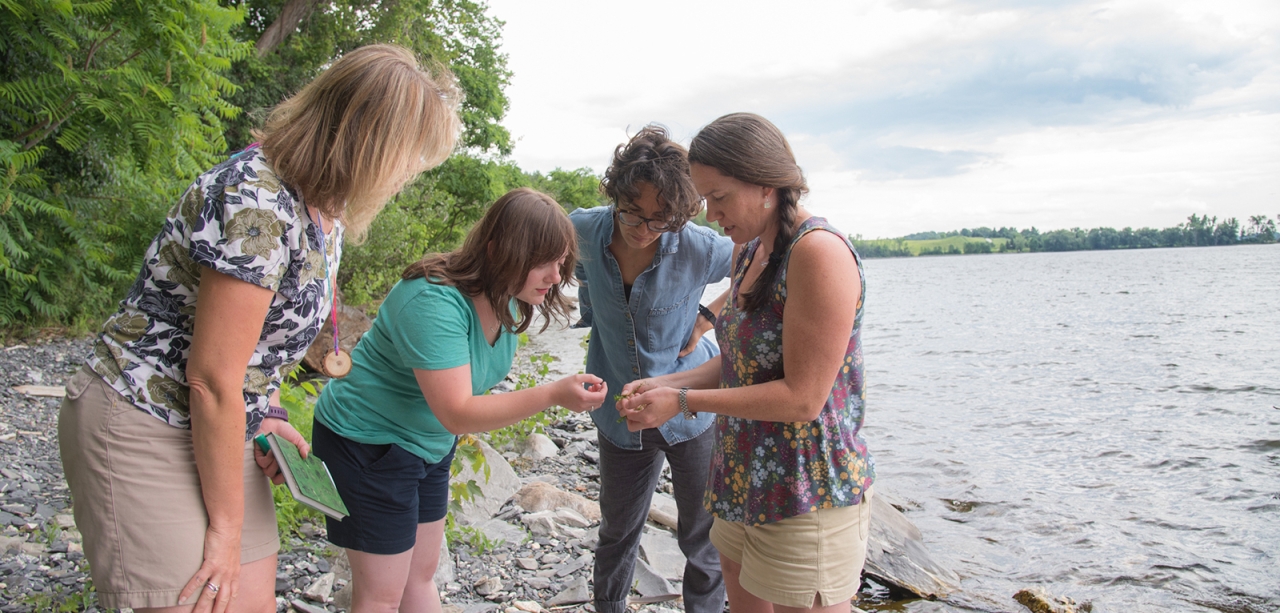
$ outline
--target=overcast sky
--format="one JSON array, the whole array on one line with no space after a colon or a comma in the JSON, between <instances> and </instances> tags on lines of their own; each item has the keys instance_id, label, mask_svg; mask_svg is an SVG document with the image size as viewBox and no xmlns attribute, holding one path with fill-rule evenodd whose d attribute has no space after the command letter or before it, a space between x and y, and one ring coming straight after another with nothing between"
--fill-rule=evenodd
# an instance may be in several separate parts
<instances>
[{"instance_id":1,"label":"overcast sky","mask_svg":"<svg viewBox=\"0 0 1280 613\"><path fill-rule=\"evenodd\" d=\"M662 122L686 145L699 128L724 113L750 110L771 119L787 135L812 188L805 205L847 232L870 238L986 225L1041 228L1172 226L1194 213L1240 217L1280 214L1280 2L1273 0L1102 2L984 0L728 2L715 1L489 0L490 13L505 22L502 45L513 73L506 125L517 140L513 158L525 170L586 167L603 172L614 147L648 122Z\"/></svg>"}]
</instances>

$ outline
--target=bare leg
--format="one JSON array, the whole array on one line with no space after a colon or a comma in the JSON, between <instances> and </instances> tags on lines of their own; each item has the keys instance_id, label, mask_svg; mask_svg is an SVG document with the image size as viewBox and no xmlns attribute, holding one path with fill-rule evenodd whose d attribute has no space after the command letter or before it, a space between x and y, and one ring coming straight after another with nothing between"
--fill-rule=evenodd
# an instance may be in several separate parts
<instances>
[{"instance_id":1,"label":"bare leg","mask_svg":"<svg viewBox=\"0 0 1280 613\"><path fill-rule=\"evenodd\" d=\"M827 606L820 606L820 597L816 596L812 608L796 608L773 603L759 598L752 594L742 587L739 581L742 566L721 554L720 560L731 613L851 613L851 601L847 600Z\"/></svg>"},{"instance_id":2,"label":"bare leg","mask_svg":"<svg viewBox=\"0 0 1280 613\"><path fill-rule=\"evenodd\" d=\"M414 549L394 555L380 555L346 549L352 571L353 591L352 613L394 613L399 609L409 575Z\"/></svg>"},{"instance_id":3,"label":"bare leg","mask_svg":"<svg viewBox=\"0 0 1280 613\"><path fill-rule=\"evenodd\" d=\"M277 567L277 555L273 554L265 558L242 565L239 580L238 591L228 610L240 613L272 613L276 610L275 593L275 575ZM180 605L171 607L147 608L134 609L135 613L186 613L194 610L194 605Z\"/></svg>"},{"instance_id":4,"label":"bare leg","mask_svg":"<svg viewBox=\"0 0 1280 613\"><path fill-rule=\"evenodd\" d=\"M775 605L751 594L739 584L739 576L742 568L740 564L721 554L720 557L722 573L729 604L729 608L732 613L774 613Z\"/></svg>"},{"instance_id":5,"label":"bare leg","mask_svg":"<svg viewBox=\"0 0 1280 613\"><path fill-rule=\"evenodd\" d=\"M434 582L434 577L439 565L439 555L444 532L445 519L433 522L418 524L416 542L407 581L404 588L399 610L403 613L442 613L442 607L437 586Z\"/></svg>"},{"instance_id":6,"label":"bare leg","mask_svg":"<svg viewBox=\"0 0 1280 613\"><path fill-rule=\"evenodd\" d=\"M803 612L822 613L850 613L851 609L851 601L847 600L827 606L820 606L820 598L816 596L812 607L808 608L797 608L774 604L775 611L778 613L799 613Z\"/></svg>"}]
</instances>

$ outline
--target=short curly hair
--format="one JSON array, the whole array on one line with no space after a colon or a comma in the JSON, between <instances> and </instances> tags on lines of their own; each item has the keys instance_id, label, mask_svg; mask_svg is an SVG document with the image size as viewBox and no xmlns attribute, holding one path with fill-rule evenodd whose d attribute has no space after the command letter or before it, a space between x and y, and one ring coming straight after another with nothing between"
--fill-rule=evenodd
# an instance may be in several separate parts
<instances>
[{"instance_id":1,"label":"short curly hair","mask_svg":"<svg viewBox=\"0 0 1280 613\"><path fill-rule=\"evenodd\" d=\"M659 124L650 124L642 129L625 144L617 146L611 164L601 181L602 190L608 199L616 203L635 200L640 194L639 183L649 183L656 190L663 217L671 220L671 231L679 231L687 221L698 214L701 208L701 200L691 179L687 150L670 138L667 129Z\"/></svg>"}]
</instances>

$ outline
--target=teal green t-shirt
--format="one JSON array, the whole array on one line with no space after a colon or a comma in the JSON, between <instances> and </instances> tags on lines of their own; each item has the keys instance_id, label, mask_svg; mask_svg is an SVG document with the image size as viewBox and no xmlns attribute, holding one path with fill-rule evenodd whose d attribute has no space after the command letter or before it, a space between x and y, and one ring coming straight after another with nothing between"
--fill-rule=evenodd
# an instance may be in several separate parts
<instances>
[{"instance_id":1,"label":"teal green t-shirt","mask_svg":"<svg viewBox=\"0 0 1280 613\"><path fill-rule=\"evenodd\" d=\"M363 336L352 353L353 366L346 378L334 379L325 387L315 408L315 417L334 432L353 441L369 444L396 444L431 463L439 462L451 449L456 439L435 417L416 380L413 369L442 370L469 364L473 395L481 395L508 375L517 346L517 336L503 329L493 346L489 346L471 300L455 287L433 284L421 278L398 281L382 304L369 332Z\"/></svg>"}]
</instances>

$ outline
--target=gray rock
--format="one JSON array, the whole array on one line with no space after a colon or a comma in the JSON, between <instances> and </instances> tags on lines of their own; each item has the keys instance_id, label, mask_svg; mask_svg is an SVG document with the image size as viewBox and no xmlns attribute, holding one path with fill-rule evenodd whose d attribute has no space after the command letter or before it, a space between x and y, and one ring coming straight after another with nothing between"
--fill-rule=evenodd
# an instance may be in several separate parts
<instances>
[{"instance_id":1,"label":"gray rock","mask_svg":"<svg viewBox=\"0 0 1280 613\"><path fill-rule=\"evenodd\" d=\"M648 516L650 520L673 530L678 530L678 509L675 500L671 495L660 492L655 492L652 499L650 509Z\"/></svg>"},{"instance_id":2,"label":"gray rock","mask_svg":"<svg viewBox=\"0 0 1280 613\"><path fill-rule=\"evenodd\" d=\"M328 613L327 609L308 604L298 599L290 600L290 606L299 613Z\"/></svg>"},{"instance_id":3,"label":"gray rock","mask_svg":"<svg viewBox=\"0 0 1280 613\"><path fill-rule=\"evenodd\" d=\"M528 540L528 533L520 527L499 519L493 518L478 523L473 526L481 531L489 541L496 544L503 543L514 545L518 545Z\"/></svg>"},{"instance_id":4,"label":"gray rock","mask_svg":"<svg viewBox=\"0 0 1280 613\"><path fill-rule=\"evenodd\" d=\"M929 600L943 598L958 589L959 577L952 571L937 564L925 549L920 531L905 516L881 496L872 495L871 523L866 561L863 572L880 582L899 587Z\"/></svg>"},{"instance_id":5,"label":"gray rock","mask_svg":"<svg viewBox=\"0 0 1280 613\"><path fill-rule=\"evenodd\" d=\"M462 512L455 516L458 521L466 525L476 524L492 517L499 512L504 503L519 490L521 484L519 478L506 460L495 450L485 442L477 440L483 452L489 471L487 480L482 469L478 474L467 464L460 473L450 480L455 483L464 483L474 480L484 493L471 501L463 501L461 505Z\"/></svg>"},{"instance_id":6,"label":"gray rock","mask_svg":"<svg viewBox=\"0 0 1280 613\"><path fill-rule=\"evenodd\" d=\"M582 496L562 490L551 484L543 481L534 481L521 488L514 497L515 502L527 512L535 512L553 510L565 508L571 509L580 514L592 524L598 522L600 518L599 504Z\"/></svg>"},{"instance_id":7,"label":"gray rock","mask_svg":"<svg viewBox=\"0 0 1280 613\"><path fill-rule=\"evenodd\" d=\"M591 600L586 578L582 577L576 580L554 597L547 601L546 606L551 607L566 605L585 603Z\"/></svg>"},{"instance_id":8,"label":"gray rock","mask_svg":"<svg viewBox=\"0 0 1280 613\"><path fill-rule=\"evenodd\" d=\"M336 578L333 572L329 572L321 575L307 587L302 596L307 600L323 603L328 602L332 595Z\"/></svg>"},{"instance_id":9,"label":"gray rock","mask_svg":"<svg viewBox=\"0 0 1280 613\"><path fill-rule=\"evenodd\" d=\"M433 577L433 580L437 586L442 586L456 579L456 568L454 560L448 548L448 539L442 539L440 549L437 569Z\"/></svg>"},{"instance_id":10,"label":"gray rock","mask_svg":"<svg viewBox=\"0 0 1280 613\"><path fill-rule=\"evenodd\" d=\"M476 593L482 596L489 596L501 591L503 587L501 580L497 577L485 577L474 584L474 589Z\"/></svg>"},{"instance_id":11,"label":"gray rock","mask_svg":"<svg viewBox=\"0 0 1280 613\"><path fill-rule=\"evenodd\" d=\"M678 545L676 537L667 531L646 526L645 530L641 537L641 551L645 559L658 575L669 580L680 580L683 575L686 560Z\"/></svg>"},{"instance_id":12,"label":"gray rock","mask_svg":"<svg viewBox=\"0 0 1280 613\"><path fill-rule=\"evenodd\" d=\"M641 596L647 599L669 595L673 597L679 597L680 593L672 585L668 580L661 576L643 560L637 560L634 573L635 589Z\"/></svg>"},{"instance_id":13,"label":"gray rock","mask_svg":"<svg viewBox=\"0 0 1280 613\"><path fill-rule=\"evenodd\" d=\"M532 433L521 443L520 456L536 462L548 458L555 457L559 452L559 448L550 438L543 434L537 433Z\"/></svg>"},{"instance_id":14,"label":"gray rock","mask_svg":"<svg viewBox=\"0 0 1280 613\"><path fill-rule=\"evenodd\" d=\"M0 536L0 554L7 554L11 552L18 552L22 550L22 546L25 541L25 537L7 536Z\"/></svg>"},{"instance_id":15,"label":"gray rock","mask_svg":"<svg viewBox=\"0 0 1280 613\"><path fill-rule=\"evenodd\" d=\"M353 587L353 583L347 583L334 594L332 604L340 610L345 610L350 611L352 606Z\"/></svg>"},{"instance_id":16,"label":"gray rock","mask_svg":"<svg viewBox=\"0 0 1280 613\"><path fill-rule=\"evenodd\" d=\"M550 579L543 577L531 577L524 580L525 585L534 589L541 590L549 589L551 587L552 583Z\"/></svg>"},{"instance_id":17,"label":"gray rock","mask_svg":"<svg viewBox=\"0 0 1280 613\"><path fill-rule=\"evenodd\" d=\"M538 561L532 558L516 558L517 565L526 570L537 570L538 566L539 566Z\"/></svg>"},{"instance_id":18,"label":"gray rock","mask_svg":"<svg viewBox=\"0 0 1280 613\"><path fill-rule=\"evenodd\" d=\"M556 571L556 576L561 577L566 577L590 564L593 559L593 554L586 553L576 559L567 563Z\"/></svg>"}]
</instances>

